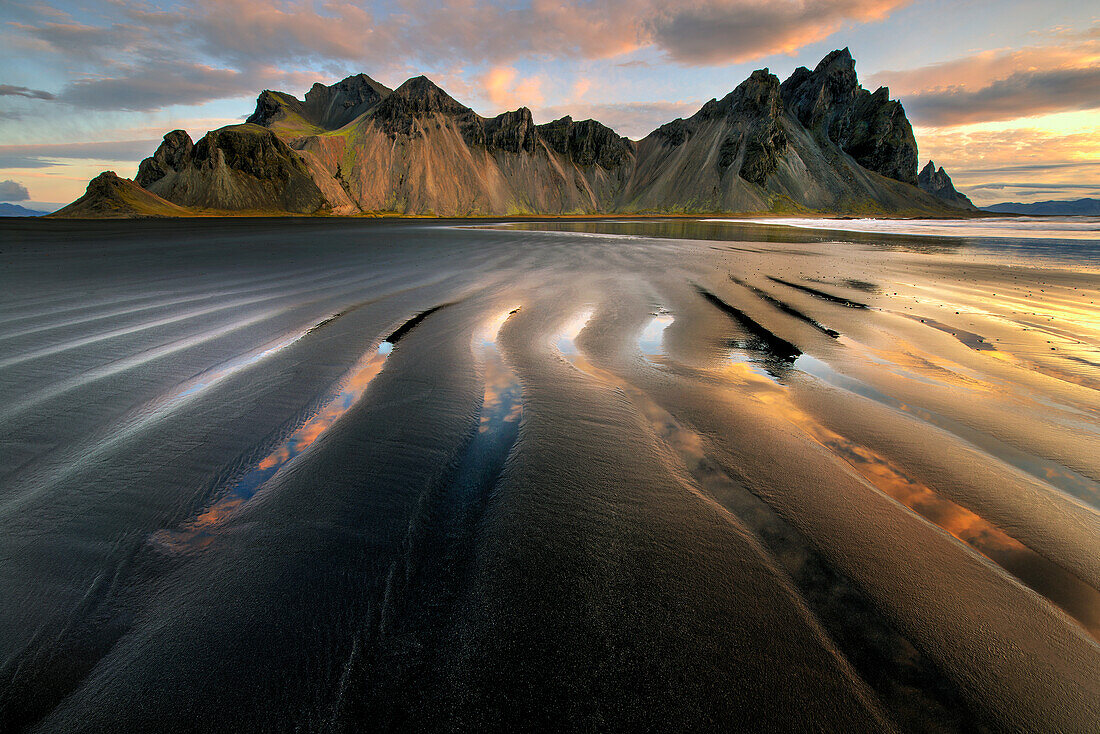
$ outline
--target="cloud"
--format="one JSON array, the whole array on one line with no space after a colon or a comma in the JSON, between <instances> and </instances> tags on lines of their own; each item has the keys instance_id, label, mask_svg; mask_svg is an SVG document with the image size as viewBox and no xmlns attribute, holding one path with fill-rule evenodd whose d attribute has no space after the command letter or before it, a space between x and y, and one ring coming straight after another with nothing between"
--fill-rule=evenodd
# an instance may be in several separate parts
<instances>
[{"instance_id":1,"label":"cloud","mask_svg":"<svg viewBox=\"0 0 1100 734\"><path fill-rule=\"evenodd\" d=\"M9 23L23 34L70 58L110 61L126 55L128 63L175 54L188 64L201 60L246 72L263 65L303 63L368 64L371 68L481 62L504 67L519 59L571 58L604 59L650 47L683 64L723 64L778 53L791 53L848 25L879 20L911 0L605 0L533 0L521 5L499 3L493 0L398 0L368 4L343 0L236 0L198 0L164 11L133 0L112 0L113 16L96 25L65 18ZM99 54L109 49L110 60L99 59Z\"/></svg>"},{"instance_id":2,"label":"cloud","mask_svg":"<svg viewBox=\"0 0 1100 734\"><path fill-rule=\"evenodd\" d=\"M357 3L332 1L320 3L321 13L312 1L271 3L266 0L238 0L229 4L218 0L198 0L184 18L168 15L164 22L186 29L187 35L199 39L202 50L213 57L234 61L246 66L256 63L278 63L317 58L352 61L383 60L399 53L398 40L390 31L398 30L403 25L400 21L384 27Z\"/></svg>"},{"instance_id":3,"label":"cloud","mask_svg":"<svg viewBox=\"0 0 1100 734\"><path fill-rule=\"evenodd\" d=\"M880 21L897 8L908 4L909 0L697 0L670 4L645 21L654 43L676 61L687 64L717 64L746 61L778 53L791 54L809 44L826 38L847 24Z\"/></svg>"},{"instance_id":4,"label":"cloud","mask_svg":"<svg viewBox=\"0 0 1100 734\"><path fill-rule=\"evenodd\" d=\"M126 24L114 24L103 26L97 26L73 22L47 22L35 24L12 22L10 26L21 31L26 35L41 41L54 51L70 57L82 59L89 57L98 57L101 51L119 52L124 51L141 42L149 35L148 29Z\"/></svg>"},{"instance_id":5,"label":"cloud","mask_svg":"<svg viewBox=\"0 0 1100 734\"><path fill-rule=\"evenodd\" d=\"M1085 191L1100 189L1100 128L1087 126L1067 132L1057 131L1065 122L1064 115L1035 119L1029 126L993 123L999 129L987 129L982 126L935 128L921 128L916 131L923 158L930 158L946 168L957 187L981 205L1001 200L993 187L1020 184L1034 187L1078 185Z\"/></svg>"},{"instance_id":6,"label":"cloud","mask_svg":"<svg viewBox=\"0 0 1100 734\"><path fill-rule=\"evenodd\" d=\"M0 96L19 96L33 99L48 100L56 99L54 95L46 91L33 89L22 86L16 86L4 84L0 84Z\"/></svg>"},{"instance_id":7,"label":"cloud","mask_svg":"<svg viewBox=\"0 0 1100 734\"><path fill-rule=\"evenodd\" d=\"M542 78L538 76L520 78L515 68L502 66L492 68L481 77L480 81L491 104L498 109L513 109L520 106L537 106L542 104L543 96L541 92Z\"/></svg>"},{"instance_id":8,"label":"cloud","mask_svg":"<svg viewBox=\"0 0 1100 734\"><path fill-rule=\"evenodd\" d=\"M0 145L0 169L19 168L44 168L58 165L58 160L69 159L79 159L105 161L136 161L150 155L160 143L160 139L144 139L140 140L93 142L59 143L21 145Z\"/></svg>"},{"instance_id":9,"label":"cloud","mask_svg":"<svg viewBox=\"0 0 1100 734\"><path fill-rule=\"evenodd\" d=\"M1070 69L1016 73L1004 79L996 80L979 89L960 88L918 93L903 97L904 105L914 123L938 127L999 120L1008 120L1070 110L1084 110L1100 108L1100 66L1092 68Z\"/></svg>"},{"instance_id":10,"label":"cloud","mask_svg":"<svg viewBox=\"0 0 1100 734\"><path fill-rule=\"evenodd\" d=\"M13 180L4 180L0 182L0 201L10 202L17 201L24 201L29 199L29 192L25 186Z\"/></svg>"},{"instance_id":11,"label":"cloud","mask_svg":"<svg viewBox=\"0 0 1100 734\"><path fill-rule=\"evenodd\" d=\"M220 69L198 64L155 63L140 67L127 67L120 76L84 78L71 83L57 96L61 101L77 106L91 109L148 111L178 104L198 104L209 100L246 94L254 88L251 81L239 71L231 69Z\"/></svg>"},{"instance_id":12,"label":"cloud","mask_svg":"<svg viewBox=\"0 0 1100 734\"><path fill-rule=\"evenodd\" d=\"M1065 111L1100 108L1100 38L1090 32L1082 34L1056 34L1052 43L1013 49L994 49L947 61L907 70L878 72L870 79L871 83L889 86L894 94L902 99L907 112L916 124L938 127L1027 117Z\"/></svg>"}]
</instances>

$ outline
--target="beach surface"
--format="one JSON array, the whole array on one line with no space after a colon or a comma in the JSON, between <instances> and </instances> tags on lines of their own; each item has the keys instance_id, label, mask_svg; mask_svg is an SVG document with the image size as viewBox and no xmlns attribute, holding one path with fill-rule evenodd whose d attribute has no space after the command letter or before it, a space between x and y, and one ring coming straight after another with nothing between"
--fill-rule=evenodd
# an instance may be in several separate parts
<instances>
[{"instance_id":1,"label":"beach surface","mask_svg":"<svg viewBox=\"0 0 1100 734\"><path fill-rule=\"evenodd\" d=\"M671 220L486 222L285 218L106 222L10 220L0 226L0 732L473 730L592 731L1097 732L1100 716L1100 220L1085 218L1012 218L946 222Z\"/></svg>"}]
</instances>

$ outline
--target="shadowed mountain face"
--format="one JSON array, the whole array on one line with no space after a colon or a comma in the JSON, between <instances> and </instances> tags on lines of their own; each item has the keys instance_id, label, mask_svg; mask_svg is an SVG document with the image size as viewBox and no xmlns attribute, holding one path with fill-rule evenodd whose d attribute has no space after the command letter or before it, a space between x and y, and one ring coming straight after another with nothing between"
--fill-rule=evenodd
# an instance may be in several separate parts
<instances>
[{"instance_id":1,"label":"shadowed mountain face","mask_svg":"<svg viewBox=\"0 0 1100 734\"><path fill-rule=\"evenodd\" d=\"M763 68L723 98L709 101L693 116L668 123L636 143L594 120L575 121L569 116L538 126L526 107L486 119L424 77L414 77L392 91L363 73L329 86L315 84L302 100L283 92L263 91L247 124L214 131L193 147L183 131L172 131L156 154L142 163L136 183L179 205L210 210L353 214L375 212L443 215L740 212L808 212L946 214L970 203L917 188L917 145L902 106L883 87L872 93L860 86L851 54L846 49L830 53L813 71L800 67L783 83Z\"/></svg>"},{"instance_id":2,"label":"shadowed mountain face","mask_svg":"<svg viewBox=\"0 0 1100 734\"><path fill-rule=\"evenodd\" d=\"M933 161L929 160L918 176L917 184L919 188L955 206L968 209L976 209L969 198L955 189L949 176L942 166L937 169Z\"/></svg>"},{"instance_id":3,"label":"shadowed mountain face","mask_svg":"<svg viewBox=\"0 0 1100 734\"><path fill-rule=\"evenodd\" d=\"M846 48L828 54L812 72L800 66L782 86L782 96L788 110L799 122L822 140L827 140L838 146L865 168L895 180L916 184L917 147L911 126L900 103L889 99L889 90L882 86L872 94L860 86L855 70L855 62Z\"/></svg>"}]
</instances>

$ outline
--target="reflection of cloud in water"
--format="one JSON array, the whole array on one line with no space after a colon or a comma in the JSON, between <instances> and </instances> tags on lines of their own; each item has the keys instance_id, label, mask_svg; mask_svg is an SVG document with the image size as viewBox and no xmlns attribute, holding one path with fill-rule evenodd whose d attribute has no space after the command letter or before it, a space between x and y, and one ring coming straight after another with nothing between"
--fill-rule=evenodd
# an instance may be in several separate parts
<instances>
[{"instance_id":1,"label":"reflection of cloud in water","mask_svg":"<svg viewBox=\"0 0 1100 734\"><path fill-rule=\"evenodd\" d=\"M505 424L513 424L518 422L522 416L522 389L515 375L505 364L496 345L499 332L509 317L519 309L515 308L504 312L487 324L477 337L483 363L484 377L484 396L478 431L482 435L501 431Z\"/></svg>"},{"instance_id":2,"label":"reflection of cloud in water","mask_svg":"<svg viewBox=\"0 0 1100 734\"><path fill-rule=\"evenodd\" d=\"M946 431L996 458L1073 496L1100 509L1100 495L1096 483L1086 477L1047 459L1030 454L959 421L890 396L862 381L837 372L825 362L805 354L795 361L796 368L827 383L907 414ZM904 370L890 370L896 373L906 374ZM967 386L978 384L971 379Z\"/></svg>"},{"instance_id":3,"label":"reflection of cloud in water","mask_svg":"<svg viewBox=\"0 0 1100 734\"><path fill-rule=\"evenodd\" d=\"M975 513L941 496L928 486L909 476L884 456L828 428L795 404L784 387L743 363L733 362L723 369L723 374L750 388L754 398L768 405L774 413L800 428L810 437L846 463L871 485L965 543L999 565L1026 585L1045 596L1077 620L1095 638L1100 639L1100 593L1061 567L1037 553Z\"/></svg>"},{"instance_id":4,"label":"reflection of cloud in water","mask_svg":"<svg viewBox=\"0 0 1100 734\"><path fill-rule=\"evenodd\" d=\"M246 474L221 498L195 518L184 530L177 532L162 530L155 535L156 539L168 547L186 546L192 548L206 546L211 539L209 533L228 518L242 505L254 496L264 484L292 459L304 451L356 403L372 381L380 372L392 349L392 344L384 341L376 351L361 360L353 369L340 391L329 399L319 412L312 416Z\"/></svg>"},{"instance_id":5,"label":"reflection of cloud in water","mask_svg":"<svg viewBox=\"0 0 1100 734\"><path fill-rule=\"evenodd\" d=\"M655 362L664 355L663 344L665 331L675 320L671 313L660 309L642 331L639 336L638 341L639 348L645 358L651 362Z\"/></svg>"},{"instance_id":6,"label":"reflection of cloud in water","mask_svg":"<svg viewBox=\"0 0 1100 734\"><path fill-rule=\"evenodd\" d=\"M588 309L573 317L564 325L555 343L557 348L562 354L568 356L580 353L575 343L577 336L584 330L594 313L593 309Z\"/></svg>"}]
</instances>

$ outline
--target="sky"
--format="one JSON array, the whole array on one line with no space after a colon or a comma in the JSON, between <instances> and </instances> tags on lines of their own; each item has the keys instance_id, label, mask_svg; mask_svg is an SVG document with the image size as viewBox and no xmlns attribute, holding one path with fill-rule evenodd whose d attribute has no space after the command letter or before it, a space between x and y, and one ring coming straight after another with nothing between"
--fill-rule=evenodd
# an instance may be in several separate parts
<instances>
[{"instance_id":1,"label":"sky","mask_svg":"<svg viewBox=\"0 0 1100 734\"><path fill-rule=\"evenodd\" d=\"M139 160L153 153L164 133L180 127L194 136L248 117L262 88L302 95L315 81L328 84L360 71L393 88L412 75L426 74L460 101L487 115L527 105L540 123L568 114L576 119L595 118L634 139L663 123L693 113L708 99L724 96L755 69L768 68L783 80L798 66L812 67L833 48L849 47L864 87L886 86L903 104L916 133L922 165L932 158L976 204L1100 197L1100 6L1081 0L556 0L357 0L231 0L76 0L0 0L0 200L30 205L71 202L102 169L133 177Z\"/></svg>"}]
</instances>

